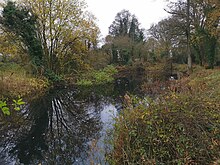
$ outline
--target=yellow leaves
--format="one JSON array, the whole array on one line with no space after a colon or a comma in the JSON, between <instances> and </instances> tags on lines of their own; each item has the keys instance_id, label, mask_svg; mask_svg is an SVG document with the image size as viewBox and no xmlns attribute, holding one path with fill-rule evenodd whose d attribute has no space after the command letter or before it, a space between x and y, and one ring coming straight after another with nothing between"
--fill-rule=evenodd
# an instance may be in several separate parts
<instances>
[{"instance_id":1,"label":"yellow leaves","mask_svg":"<svg viewBox=\"0 0 220 165\"><path fill-rule=\"evenodd\" d=\"M146 109L142 115L141 114L141 119L145 119L143 118L147 117L151 115L151 112ZM147 122L146 120L147 124L151 124L152 122L148 120Z\"/></svg>"},{"instance_id":2,"label":"yellow leaves","mask_svg":"<svg viewBox=\"0 0 220 165\"><path fill-rule=\"evenodd\" d=\"M12 55L17 55L19 50L18 45L18 43L16 43L16 39L15 38L12 42L11 38L11 34L3 33L1 34L0 35L0 53L4 55L9 55L14 56Z\"/></svg>"},{"instance_id":3,"label":"yellow leaves","mask_svg":"<svg viewBox=\"0 0 220 165\"><path fill-rule=\"evenodd\" d=\"M76 55L74 54L80 55L86 52L87 50L85 42L89 42L89 44L96 45L98 36L100 32L95 22L96 18L90 13L85 11L86 5L83 0L20 0L24 5L30 7L33 13L37 15L38 23L39 34L43 44L44 44L45 54L47 61L47 66L56 65L57 70L62 70L62 68L57 68L58 65L62 67L68 63L74 58L71 57ZM55 64L50 62L53 61L54 60L50 58L57 58L59 63ZM76 59L75 63L76 62L83 62L81 61ZM79 63L80 66L85 64Z\"/></svg>"},{"instance_id":4,"label":"yellow leaves","mask_svg":"<svg viewBox=\"0 0 220 165\"><path fill-rule=\"evenodd\" d=\"M174 92L172 92L171 95L171 99L177 99L178 97L178 95Z\"/></svg>"},{"instance_id":5,"label":"yellow leaves","mask_svg":"<svg viewBox=\"0 0 220 165\"><path fill-rule=\"evenodd\" d=\"M220 9L220 1L218 0L209 0L206 2L210 7L210 8L207 12L206 17L207 15L206 24L207 30L209 31L210 35L215 36L217 36L219 32L219 28L218 25L219 27Z\"/></svg>"}]
</instances>

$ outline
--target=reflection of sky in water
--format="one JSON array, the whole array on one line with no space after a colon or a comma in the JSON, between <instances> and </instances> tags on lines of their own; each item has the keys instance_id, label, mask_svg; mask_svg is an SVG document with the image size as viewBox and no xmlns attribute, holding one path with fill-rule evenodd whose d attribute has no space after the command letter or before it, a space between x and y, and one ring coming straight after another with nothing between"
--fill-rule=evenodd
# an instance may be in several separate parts
<instances>
[{"instance_id":1,"label":"reflection of sky in water","mask_svg":"<svg viewBox=\"0 0 220 165\"><path fill-rule=\"evenodd\" d=\"M91 158L93 162L96 164L100 163L103 164L107 163L104 160L104 153L105 147L104 140L106 135L106 131L111 128L114 120L113 118L116 116L117 112L117 111L114 105L110 103L107 103L103 102L99 104L102 104L103 106L100 113L100 119L102 126L102 128L99 133L100 133L100 136L96 139L92 139L87 143L89 147L88 152L87 150L88 155L85 155L85 153L82 153L81 158L79 158L75 160L74 165L81 165L90 164ZM98 114L94 114L94 106L90 106L87 111L91 118L93 115L97 115ZM96 144L95 149L91 148L90 147L95 143ZM83 160L82 158L83 156L84 158Z\"/></svg>"},{"instance_id":2,"label":"reflection of sky in water","mask_svg":"<svg viewBox=\"0 0 220 165\"><path fill-rule=\"evenodd\" d=\"M102 122L106 123L107 122L110 120L112 120L112 117L115 117L116 113L116 109L114 105L110 104L109 105L105 105L104 108L101 113L101 118Z\"/></svg>"},{"instance_id":3,"label":"reflection of sky in water","mask_svg":"<svg viewBox=\"0 0 220 165\"><path fill-rule=\"evenodd\" d=\"M10 141L10 143L7 142L7 138L5 138L4 147L0 147L0 158L0 165L11 165L20 164L19 161L23 160L23 162L30 162L24 164L49 164L53 163L58 164L70 164L79 165L90 164L91 156L94 162L104 164L104 147L105 149L104 141L106 134L106 130L110 129L113 123L113 118L117 115L117 111L113 103L113 99L108 97L100 96L95 96L91 99L79 99L69 92L65 92L54 95L43 97L27 106L24 111L23 117L28 119L26 124L20 126L27 131L18 133L13 129L7 131L15 136ZM98 150L91 149L90 147L95 140ZM36 151L42 155L36 157ZM11 152L11 157L9 156L9 152ZM46 148L42 147L45 145Z\"/></svg>"},{"instance_id":4,"label":"reflection of sky in water","mask_svg":"<svg viewBox=\"0 0 220 165\"><path fill-rule=\"evenodd\" d=\"M91 156L95 164L106 164L104 161L104 152L105 146L103 142L107 136L108 137L113 135L105 132L112 128L115 117L122 107L120 98L117 96L123 96L128 89L136 89L137 85L136 81L133 83L124 78L114 85L114 89L110 86L111 90L107 90L109 93L86 90L72 89L58 89L49 91L45 96L42 96L35 100L25 107L19 117L22 121L21 123L17 124L15 128L6 127L3 131L0 132L0 165L20 165L21 160L28 162L31 162L25 164L37 164L41 163L43 165L52 164L56 165L63 164L85 165L90 164ZM91 149L90 146L94 141L99 149L95 150ZM104 86L101 90L106 89Z\"/></svg>"}]
</instances>

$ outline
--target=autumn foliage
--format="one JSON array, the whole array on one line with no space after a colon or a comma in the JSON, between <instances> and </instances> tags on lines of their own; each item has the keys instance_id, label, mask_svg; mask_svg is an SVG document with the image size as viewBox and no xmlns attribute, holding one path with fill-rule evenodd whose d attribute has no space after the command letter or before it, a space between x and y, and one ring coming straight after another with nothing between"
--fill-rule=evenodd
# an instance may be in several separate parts
<instances>
[{"instance_id":1,"label":"autumn foliage","mask_svg":"<svg viewBox=\"0 0 220 165\"><path fill-rule=\"evenodd\" d=\"M211 71L202 70L202 71L193 74L188 81L184 80L179 91L171 91L165 95L152 100L148 98L148 104L141 99L137 101L137 99L133 98L134 107L125 109L116 120L114 128L112 142L114 146L112 152L110 152L109 157L111 164L165 164L218 164L220 159L220 106L218 98L219 94L220 78L219 70ZM186 89L190 86L190 90ZM218 88L213 89L214 86Z\"/></svg>"}]
</instances>

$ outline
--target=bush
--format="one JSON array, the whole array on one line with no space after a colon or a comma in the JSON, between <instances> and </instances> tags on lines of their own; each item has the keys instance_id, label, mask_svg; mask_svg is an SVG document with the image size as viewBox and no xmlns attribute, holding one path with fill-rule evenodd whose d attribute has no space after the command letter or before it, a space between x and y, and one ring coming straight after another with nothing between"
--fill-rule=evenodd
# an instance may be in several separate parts
<instances>
[{"instance_id":1,"label":"bush","mask_svg":"<svg viewBox=\"0 0 220 165\"><path fill-rule=\"evenodd\" d=\"M114 128L113 137L111 141L113 148L108 157L110 164L164 164L210 164L220 159L220 103L209 99L200 95L193 95L172 93L160 101L151 101L149 106L140 105L131 109L131 108L125 109L121 115L116 120Z\"/></svg>"},{"instance_id":2,"label":"bush","mask_svg":"<svg viewBox=\"0 0 220 165\"><path fill-rule=\"evenodd\" d=\"M63 80L62 76L57 75L56 73L51 70L46 70L45 75L48 79L50 82L54 83L58 83L62 81Z\"/></svg>"}]
</instances>

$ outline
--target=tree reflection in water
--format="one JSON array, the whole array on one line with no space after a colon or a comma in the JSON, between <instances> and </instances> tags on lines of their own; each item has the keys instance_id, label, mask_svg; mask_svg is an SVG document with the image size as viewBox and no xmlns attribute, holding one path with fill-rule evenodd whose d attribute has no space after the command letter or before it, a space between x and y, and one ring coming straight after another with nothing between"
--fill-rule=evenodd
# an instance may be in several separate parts
<instances>
[{"instance_id":1,"label":"tree reflection in water","mask_svg":"<svg viewBox=\"0 0 220 165\"><path fill-rule=\"evenodd\" d=\"M43 97L31 102L28 108L28 117L31 124L27 132L23 133L23 135L15 140L15 145L11 151L12 155L16 155L20 163L29 164L35 164L39 163L44 164L89 164L88 154L89 148L89 143L94 139L100 138L103 126L101 118L101 113L106 106L110 105L110 99L106 97L95 95L93 92L86 96L81 96L80 91L64 89L66 90L53 90Z\"/></svg>"}]
</instances>

